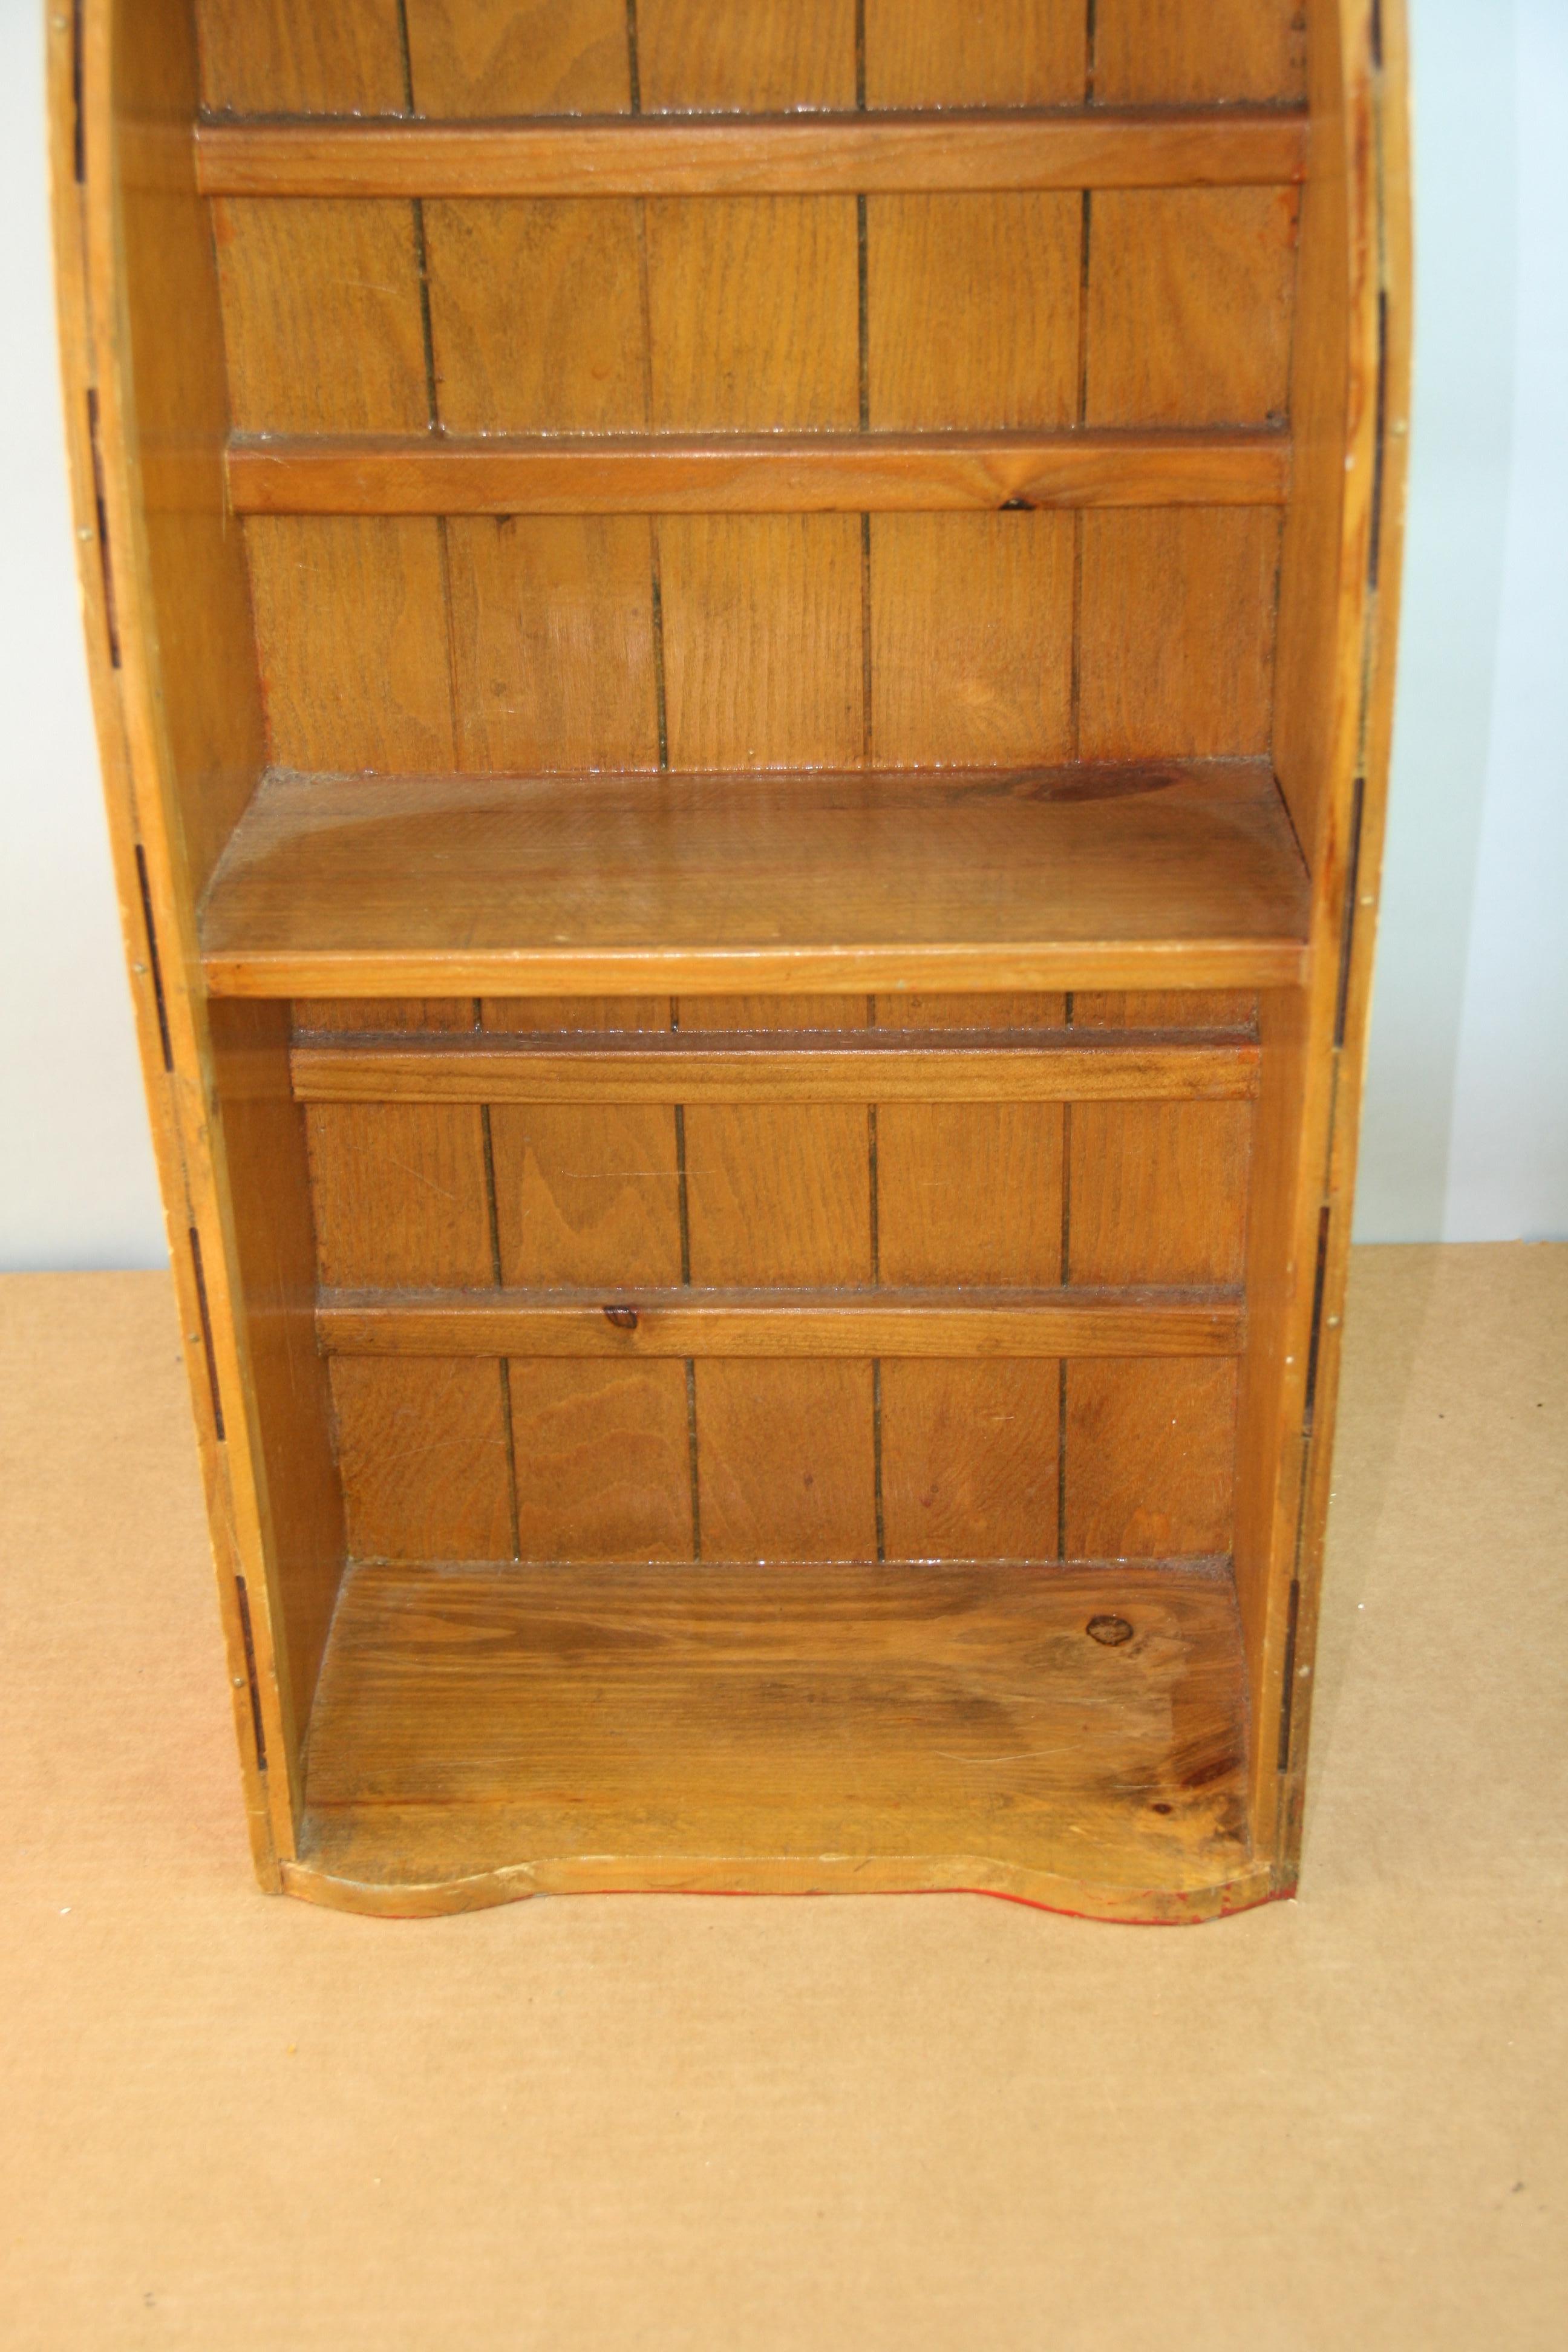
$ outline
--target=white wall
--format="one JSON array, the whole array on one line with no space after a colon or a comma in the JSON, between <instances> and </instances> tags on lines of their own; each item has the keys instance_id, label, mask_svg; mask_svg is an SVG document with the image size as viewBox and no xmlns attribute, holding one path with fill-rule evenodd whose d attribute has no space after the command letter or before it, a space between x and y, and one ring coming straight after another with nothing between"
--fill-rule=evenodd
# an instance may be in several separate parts
<instances>
[{"instance_id":1,"label":"white wall","mask_svg":"<svg viewBox=\"0 0 1568 2352\"><path fill-rule=\"evenodd\" d=\"M1416 118L1416 378L1403 651L1357 1232L1365 1239L1568 1237L1568 0L1411 0ZM112 901L78 623L58 404L47 215L38 0L0 0L0 185L11 230L5 308L10 346L0 381L0 994L7 1009L0 1054L0 1268L159 1264L163 1247Z\"/></svg>"}]
</instances>

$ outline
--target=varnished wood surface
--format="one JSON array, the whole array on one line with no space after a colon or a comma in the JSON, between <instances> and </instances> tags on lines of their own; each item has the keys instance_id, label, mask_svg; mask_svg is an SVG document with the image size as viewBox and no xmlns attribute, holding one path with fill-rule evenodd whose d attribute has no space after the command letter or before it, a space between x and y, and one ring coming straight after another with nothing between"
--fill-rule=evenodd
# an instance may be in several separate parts
<instances>
[{"instance_id":1,"label":"varnished wood surface","mask_svg":"<svg viewBox=\"0 0 1568 2352\"><path fill-rule=\"evenodd\" d=\"M284 436L238 438L229 445L226 471L235 511L261 514L456 514L956 510L1006 507L1280 504L1289 480L1289 439L1279 429L1058 433L673 436Z\"/></svg>"},{"instance_id":2,"label":"varnished wood surface","mask_svg":"<svg viewBox=\"0 0 1568 2352\"><path fill-rule=\"evenodd\" d=\"M839 988L1272 985L1300 977L1306 879L1267 765L1224 762L1151 771L1043 771L1032 774L506 779L270 777L260 789L209 897L203 930L207 982L219 993L326 996Z\"/></svg>"},{"instance_id":3,"label":"varnished wood surface","mask_svg":"<svg viewBox=\"0 0 1568 2352\"><path fill-rule=\"evenodd\" d=\"M1237 1034L1187 1037L1108 1031L1087 1042L1061 1034L907 1030L847 1036L807 1031L799 1043L781 1045L762 1034L697 1036L654 1034L637 1045L590 1034L565 1050L557 1040L474 1033L422 1044L334 1032L331 1044L297 1031L290 1061L296 1099L313 1102L379 1101L614 1104L833 1100L885 1103L1245 1099L1257 1091L1258 1054L1255 1042Z\"/></svg>"},{"instance_id":4,"label":"varnished wood surface","mask_svg":"<svg viewBox=\"0 0 1568 2352\"><path fill-rule=\"evenodd\" d=\"M321 1345L336 1355L795 1359L873 1358L1220 1357L1238 1353L1245 1327L1240 1292L1218 1288L1045 1291L973 1288L942 1290L661 1290L606 1286L590 1291L324 1292L316 1317Z\"/></svg>"},{"instance_id":5,"label":"varnished wood surface","mask_svg":"<svg viewBox=\"0 0 1568 2352\"><path fill-rule=\"evenodd\" d=\"M312 1724L306 1849L289 1877L291 1891L352 1908L430 1914L537 1892L646 1886L788 1891L983 1885L1110 1916L1195 1917L1261 1897L1241 1807L1246 1738L1234 1599L1223 1564L1166 1562L1156 1568L1117 1565L531 1570L358 1568L348 1576ZM1107 1644L1086 1628L1112 1616L1129 1632Z\"/></svg>"},{"instance_id":6,"label":"varnished wood surface","mask_svg":"<svg viewBox=\"0 0 1568 2352\"><path fill-rule=\"evenodd\" d=\"M196 133L198 184L207 195L460 197L866 193L869 192L1278 184L1300 179L1306 169L1307 117L1279 109L1133 110L969 111L584 120L486 124L408 122L202 123Z\"/></svg>"}]
</instances>

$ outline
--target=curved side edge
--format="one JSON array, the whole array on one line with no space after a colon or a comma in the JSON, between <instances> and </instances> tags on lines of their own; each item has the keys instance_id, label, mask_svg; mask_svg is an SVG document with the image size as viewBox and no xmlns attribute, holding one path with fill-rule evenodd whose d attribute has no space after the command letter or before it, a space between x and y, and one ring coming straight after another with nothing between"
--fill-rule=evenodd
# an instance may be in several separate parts
<instances>
[{"instance_id":1,"label":"curved side edge","mask_svg":"<svg viewBox=\"0 0 1568 2352\"><path fill-rule=\"evenodd\" d=\"M811 1863L797 1855L735 1861L707 1857L660 1861L583 1858L563 1864L511 1864L443 1881L398 1885L355 1880L301 1861L286 1862L281 1869L284 1893L320 1906L379 1918L426 1918L485 1908L543 1895L647 1893L730 1895L959 1893L992 1895L1058 1914L1114 1924L1164 1926L1196 1924L1290 1896L1294 1888L1279 1888L1268 1864L1257 1864L1229 1879L1191 1889L1105 1887L970 1856L931 1858L920 1863L855 1856L826 1857Z\"/></svg>"}]
</instances>

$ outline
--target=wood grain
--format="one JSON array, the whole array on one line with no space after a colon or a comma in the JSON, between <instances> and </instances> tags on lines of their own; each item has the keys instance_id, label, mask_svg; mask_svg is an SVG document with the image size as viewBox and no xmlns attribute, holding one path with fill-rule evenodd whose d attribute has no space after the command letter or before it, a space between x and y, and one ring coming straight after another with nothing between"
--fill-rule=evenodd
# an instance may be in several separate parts
<instances>
[{"instance_id":1,"label":"wood grain","mask_svg":"<svg viewBox=\"0 0 1568 2352\"><path fill-rule=\"evenodd\" d=\"M1100 1555L1124 1559L1162 1558L1176 1552L1229 1552L1232 1529L1237 1378L1235 1364L1151 1359L1141 1362L1082 1361L1068 1364L1066 1386L1064 1517L1066 1548L1069 1556Z\"/></svg>"},{"instance_id":2,"label":"wood grain","mask_svg":"<svg viewBox=\"0 0 1568 2352\"><path fill-rule=\"evenodd\" d=\"M1092 1290L952 1288L626 1288L608 1279L592 1287L535 1291L334 1291L322 1293L316 1318L320 1344L332 1355L517 1356L629 1360L678 1357L777 1361L874 1358L1230 1358L1242 1347L1244 1318L1239 1293L1214 1288ZM813 1254L820 1264L829 1244L819 1237Z\"/></svg>"},{"instance_id":3,"label":"wood grain","mask_svg":"<svg viewBox=\"0 0 1568 2352\"><path fill-rule=\"evenodd\" d=\"M413 91L420 113L437 118L624 112L630 104L626 0L404 0Z\"/></svg>"},{"instance_id":4,"label":"wood grain","mask_svg":"<svg viewBox=\"0 0 1568 2352\"><path fill-rule=\"evenodd\" d=\"M578 1106L549 1105L494 1108L490 1114L501 1274L506 1284L523 1286L598 1282L616 1286L679 1283L682 1277L679 1162L675 1118L671 1108L616 1107L595 1099Z\"/></svg>"},{"instance_id":5,"label":"wood grain","mask_svg":"<svg viewBox=\"0 0 1568 2352\"><path fill-rule=\"evenodd\" d=\"M1116 790L1116 772L1077 773L1090 796L1074 797L1075 771L1018 778L724 777L636 781L270 780L259 793L208 899L203 930L208 984L221 992L268 995L384 995L795 991L1280 985L1300 977L1307 894L1297 851L1266 768L1169 768L1160 788ZM593 810L595 888L584 897L570 863Z\"/></svg>"},{"instance_id":6,"label":"wood grain","mask_svg":"<svg viewBox=\"0 0 1568 2352\"><path fill-rule=\"evenodd\" d=\"M455 756L441 539L435 521L363 517L301 520L256 517L245 526L271 759L281 768L354 773L413 768L450 771Z\"/></svg>"},{"instance_id":7,"label":"wood grain","mask_svg":"<svg viewBox=\"0 0 1568 2352\"><path fill-rule=\"evenodd\" d=\"M1094 92L1102 104L1298 100L1304 95L1307 14L1298 0L1095 0Z\"/></svg>"},{"instance_id":8,"label":"wood grain","mask_svg":"<svg viewBox=\"0 0 1568 2352\"><path fill-rule=\"evenodd\" d=\"M682 516L659 522L669 762L676 769L842 768L859 761L863 746L860 531L853 518L833 516Z\"/></svg>"},{"instance_id":9,"label":"wood grain","mask_svg":"<svg viewBox=\"0 0 1568 2352\"><path fill-rule=\"evenodd\" d=\"M866 1360L768 1361L704 1360L695 1368L695 1408L700 1468L702 1547L705 1558L781 1562L875 1559L877 1552L872 1366Z\"/></svg>"},{"instance_id":10,"label":"wood grain","mask_svg":"<svg viewBox=\"0 0 1568 2352\"><path fill-rule=\"evenodd\" d=\"M195 14L200 36L202 102L209 109L244 113L399 114L405 104L404 69L395 8L384 0L337 0L327 9L316 0L270 0L262 7L253 0L196 0Z\"/></svg>"},{"instance_id":11,"label":"wood grain","mask_svg":"<svg viewBox=\"0 0 1568 2352\"><path fill-rule=\"evenodd\" d=\"M638 0L637 21L643 105L651 111L708 109L755 112L805 108L853 107L856 98L855 0L794 0L788 7L757 6L754 0Z\"/></svg>"},{"instance_id":12,"label":"wood grain","mask_svg":"<svg viewBox=\"0 0 1568 2352\"><path fill-rule=\"evenodd\" d=\"M864 1107L837 1103L805 1106L689 1107L685 1120L691 1280L698 1285L855 1285L873 1279L868 1115Z\"/></svg>"},{"instance_id":13,"label":"wood grain","mask_svg":"<svg viewBox=\"0 0 1568 2352\"><path fill-rule=\"evenodd\" d=\"M1079 376L1079 334L1081 202L1074 194L1004 194L873 196L867 201L868 378L870 425L879 431L949 427L1064 426L1077 422Z\"/></svg>"},{"instance_id":14,"label":"wood grain","mask_svg":"<svg viewBox=\"0 0 1568 2352\"><path fill-rule=\"evenodd\" d=\"M407 1560L492 1560L511 1558L513 1547L509 1446L500 1372L495 1363L431 1360L399 1361L342 1359L331 1365L331 1387L347 1517L348 1549L351 1559Z\"/></svg>"},{"instance_id":15,"label":"wood grain","mask_svg":"<svg viewBox=\"0 0 1568 2352\"><path fill-rule=\"evenodd\" d=\"M1082 614L1079 649L1080 751L1086 758L1110 760L1193 753L1247 755L1267 748L1270 729L1275 591L1279 543L1279 519L1261 512L1191 510L1085 515L1082 524Z\"/></svg>"},{"instance_id":16,"label":"wood grain","mask_svg":"<svg viewBox=\"0 0 1568 2352\"><path fill-rule=\"evenodd\" d=\"M494 1280L481 1113L478 1108L390 1104L313 1105L307 1114L320 1280L328 1286L487 1286Z\"/></svg>"},{"instance_id":17,"label":"wood grain","mask_svg":"<svg viewBox=\"0 0 1568 2352\"><path fill-rule=\"evenodd\" d=\"M1082 99L1085 88L1087 10L1080 0L988 0L984 10L955 10L947 0L865 0L866 100L871 108L926 107L1043 107L1073 105Z\"/></svg>"},{"instance_id":18,"label":"wood grain","mask_svg":"<svg viewBox=\"0 0 1568 2352\"><path fill-rule=\"evenodd\" d=\"M910 767L989 762L1011 768L1068 758L1073 749L1072 691L1073 525L1062 515L876 516L870 520L871 743L878 764Z\"/></svg>"},{"instance_id":19,"label":"wood grain","mask_svg":"<svg viewBox=\"0 0 1568 2352\"><path fill-rule=\"evenodd\" d=\"M1299 194L1295 189L1102 191L1093 202L1086 317L1086 417L1090 426L1237 425L1284 420L1288 409Z\"/></svg>"},{"instance_id":20,"label":"wood grain","mask_svg":"<svg viewBox=\"0 0 1568 2352\"><path fill-rule=\"evenodd\" d=\"M848 198L758 197L725 200L659 200L647 205L651 423L658 431L854 428L858 417L857 223L855 205Z\"/></svg>"},{"instance_id":21,"label":"wood grain","mask_svg":"<svg viewBox=\"0 0 1568 2352\"><path fill-rule=\"evenodd\" d=\"M1236 1283L1244 1270L1252 1112L1245 1103L1085 1103L1073 1108L1069 1161L1070 1251L1063 1279L1096 1285L1128 1283Z\"/></svg>"},{"instance_id":22,"label":"wood grain","mask_svg":"<svg viewBox=\"0 0 1568 2352\"><path fill-rule=\"evenodd\" d=\"M1246 1738L1228 1580L1173 1564L1063 1569L803 1569L790 1574L605 1568L575 1575L359 1570L338 1622L312 1757L310 1843L289 1885L313 1899L389 1912L464 1908L536 1891L636 1885L788 1889L978 1885L1113 1916L1198 1917L1264 1892L1248 1858L1241 1801ZM1121 1614L1134 1637L1112 1649L1086 1637L1085 1625L1101 1614ZM579 1703L585 1681L603 1696L591 1710Z\"/></svg>"},{"instance_id":23,"label":"wood grain","mask_svg":"<svg viewBox=\"0 0 1568 2352\"><path fill-rule=\"evenodd\" d=\"M407 204L307 201L285 205L237 199L213 205L213 227L222 295L231 412L237 429L268 434L423 433L430 422L422 322L418 255Z\"/></svg>"},{"instance_id":24,"label":"wood grain","mask_svg":"<svg viewBox=\"0 0 1568 2352\"><path fill-rule=\"evenodd\" d=\"M693 1549L686 1372L680 1362L623 1363L522 1360L510 1363L509 1377L517 1479L520 1557L533 1561L690 1560Z\"/></svg>"},{"instance_id":25,"label":"wood grain","mask_svg":"<svg viewBox=\"0 0 1568 2352\"><path fill-rule=\"evenodd\" d=\"M883 1100L878 1109L877 1151L879 1276L887 1283L1057 1284L1062 1277L1062 1116L1058 1103L900 1103Z\"/></svg>"},{"instance_id":26,"label":"wood grain","mask_svg":"<svg viewBox=\"0 0 1568 2352\"><path fill-rule=\"evenodd\" d=\"M881 1481L885 1555L890 1560L957 1560L970 1549L989 1559L1049 1559L1056 1552L1058 1511L1058 1364L1052 1360L967 1362L891 1359L880 1368Z\"/></svg>"},{"instance_id":27,"label":"wood grain","mask_svg":"<svg viewBox=\"0 0 1568 2352\"><path fill-rule=\"evenodd\" d=\"M1082 113L837 114L785 120L683 119L478 127L416 122L313 125L202 123L195 133L198 185L206 195L379 196L757 195L1288 184L1304 176L1307 142L1305 114L1233 107L1211 110L1161 108L1142 116L1094 108Z\"/></svg>"}]
</instances>

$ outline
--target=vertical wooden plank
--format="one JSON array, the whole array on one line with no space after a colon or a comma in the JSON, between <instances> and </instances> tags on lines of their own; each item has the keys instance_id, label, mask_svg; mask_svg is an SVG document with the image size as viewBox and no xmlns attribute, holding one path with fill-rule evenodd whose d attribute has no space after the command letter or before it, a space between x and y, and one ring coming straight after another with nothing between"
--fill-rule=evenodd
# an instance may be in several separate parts
<instances>
[{"instance_id":1,"label":"vertical wooden plank","mask_svg":"<svg viewBox=\"0 0 1568 2352\"><path fill-rule=\"evenodd\" d=\"M329 1286L487 1286L494 1280L481 1108L471 1105L316 1104L306 1112L321 1282Z\"/></svg>"},{"instance_id":2,"label":"vertical wooden plank","mask_svg":"<svg viewBox=\"0 0 1568 2352\"><path fill-rule=\"evenodd\" d=\"M648 522L639 516L459 517L446 523L458 768L468 772L658 769L658 744Z\"/></svg>"},{"instance_id":3,"label":"vertical wooden plank","mask_svg":"<svg viewBox=\"0 0 1568 2352\"><path fill-rule=\"evenodd\" d=\"M1073 588L1073 520L1069 515L875 515L870 520L872 755L879 766L1021 764L1069 758L1072 748L1071 618Z\"/></svg>"},{"instance_id":4,"label":"vertical wooden plank","mask_svg":"<svg viewBox=\"0 0 1568 2352\"><path fill-rule=\"evenodd\" d=\"M1082 610L1079 662L1080 751L1088 760L1258 754L1268 750L1274 604L1279 540L1279 518L1266 509L1092 511L1082 517Z\"/></svg>"},{"instance_id":5,"label":"vertical wooden plank","mask_svg":"<svg viewBox=\"0 0 1568 2352\"><path fill-rule=\"evenodd\" d=\"M405 81L396 0L334 0L331 7L308 0L196 0L203 102L207 109L251 113L398 114L405 109Z\"/></svg>"},{"instance_id":6,"label":"vertical wooden plank","mask_svg":"<svg viewBox=\"0 0 1568 2352\"><path fill-rule=\"evenodd\" d=\"M868 1363L701 1361L695 1370L703 1556L715 1560L870 1560L877 1553L872 1368Z\"/></svg>"},{"instance_id":7,"label":"vertical wooden plank","mask_svg":"<svg viewBox=\"0 0 1568 2352\"><path fill-rule=\"evenodd\" d=\"M889 1559L1053 1559L1058 1545L1058 1367L1055 1361L944 1362L909 1360L886 1361L880 1368L881 1475L885 1552Z\"/></svg>"},{"instance_id":8,"label":"vertical wooden plank","mask_svg":"<svg viewBox=\"0 0 1568 2352\"><path fill-rule=\"evenodd\" d=\"M272 764L287 769L334 772L449 771L455 763L439 523L421 519L252 517L246 528Z\"/></svg>"},{"instance_id":9,"label":"vertical wooden plank","mask_svg":"<svg viewBox=\"0 0 1568 2352\"><path fill-rule=\"evenodd\" d=\"M1064 1519L1067 1558L1145 1559L1226 1553L1231 1539L1237 1378L1235 1363L1163 1360L1072 1362L1067 1367Z\"/></svg>"},{"instance_id":10,"label":"vertical wooden plank","mask_svg":"<svg viewBox=\"0 0 1568 2352\"><path fill-rule=\"evenodd\" d=\"M499 998L482 1000L480 1025L489 1032L519 1034L634 1033L668 1031L671 1024L671 1006L668 999L629 997L569 997L562 998Z\"/></svg>"},{"instance_id":11,"label":"vertical wooden plank","mask_svg":"<svg viewBox=\"0 0 1568 2352\"><path fill-rule=\"evenodd\" d=\"M513 1556L508 1439L498 1367L480 1360L338 1359L330 1366L346 1507L350 1558L435 1562L502 1559Z\"/></svg>"},{"instance_id":12,"label":"vertical wooden plank","mask_svg":"<svg viewBox=\"0 0 1568 2352\"><path fill-rule=\"evenodd\" d=\"M942 1104L884 1103L877 1114L878 1224L880 1280L890 1285L1055 1285L1062 1279L1062 1107L1058 1104Z\"/></svg>"},{"instance_id":13,"label":"vertical wooden plank","mask_svg":"<svg viewBox=\"0 0 1568 2352\"><path fill-rule=\"evenodd\" d=\"M793 1286L866 1284L873 1279L867 1111L853 1103L774 1106L691 1106L685 1114L691 1279L695 1285Z\"/></svg>"},{"instance_id":14,"label":"vertical wooden plank","mask_svg":"<svg viewBox=\"0 0 1568 2352\"><path fill-rule=\"evenodd\" d=\"M357 1033L460 1033L477 1028L473 1001L466 999L365 999L296 1000L293 1006L293 1028L296 1034L310 1032Z\"/></svg>"},{"instance_id":15,"label":"vertical wooden plank","mask_svg":"<svg viewBox=\"0 0 1568 2352\"><path fill-rule=\"evenodd\" d=\"M1070 1230L1065 1279L1081 1285L1239 1283L1244 1267L1252 1106L1228 1102L1076 1103L1072 1108L1069 1165Z\"/></svg>"},{"instance_id":16,"label":"vertical wooden plank","mask_svg":"<svg viewBox=\"0 0 1568 2352\"><path fill-rule=\"evenodd\" d=\"M679 1026L682 1032L823 1031L836 1033L869 1026L868 1000L863 996L805 994L796 996L743 995L680 998L679 1004Z\"/></svg>"},{"instance_id":17,"label":"vertical wooden plank","mask_svg":"<svg viewBox=\"0 0 1568 2352\"><path fill-rule=\"evenodd\" d=\"M647 111L697 110L770 111L799 109L852 109L856 102L856 0L792 0L788 6L757 5L757 0L638 0L637 17L642 104Z\"/></svg>"},{"instance_id":18,"label":"vertical wooden plank","mask_svg":"<svg viewBox=\"0 0 1568 2352\"><path fill-rule=\"evenodd\" d=\"M658 526L662 581L669 764L679 770L858 766L863 749L860 564L860 527L854 516L666 516Z\"/></svg>"},{"instance_id":19,"label":"vertical wooden plank","mask_svg":"<svg viewBox=\"0 0 1568 2352\"><path fill-rule=\"evenodd\" d=\"M682 1277L676 1118L665 1106L497 1105L489 1112L501 1279L513 1286L678 1285Z\"/></svg>"},{"instance_id":20,"label":"vertical wooden plank","mask_svg":"<svg viewBox=\"0 0 1568 2352\"><path fill-rule=\"evenodd\" d=\"M526 115L626 112L630 102L626 0L405 0L415 106L424 116L474 119Z\"/></svg>"},{"instance_id":21,"label":"vertical wooden plank","mask_svg":"<svg viewBox=\"0 0 1568 2352\"><path fill-rule=\"evenodd\" d=\"M971 194L873 195L867 199L868 423L878 430L1068 425L1078 417L1081 201L1076 194L994 192Z\"/></svg>"},{"instance_id":22,"label":"vertical wooden plank","mask_svg":"<svg viewBox=\"0 0 1568 2352\"><path fill-rule=\"evenodd\" d=\"M387 202L219 199L212 205L234 427L247 433L422 432L429 419L416 245L407 204Z\"/></svg>"},{"instance_id":23,"label":"vertical wooden plank","mask_svg":"<svg viewBox=\"0 0 1568 2352\"><path fill-rule=\"evenodd\" d=\"M1242 1028L1257 1031L1259 1002L1254 993L1237 991L1164 991L1161 992L1083 992L1074 995L1074 1026L1107 1029L1157 1029Z\"/></svg>"},{"instance_id":24,"label":"vertical wooden plank","mask_svg":"<svg viewBox=\"0 0 1568 2352\"><path fill-rule=\"evenodd\" d=\"M509 1370L518 1490L519 1556L526 1561L690 1560L693 1550L686 1370L679 1362L631 1363L514 1359Z\"/></svg>"},{"instance_id":25,"label":"vertical wooden plank","mask_svg":"<svg viewBox=\"0 0 1568 2352\"><path fill-rule=\"evenodd\" d=\"M1305 93L1306 26L1299 0L1095 0L1094 94L1100 104L1194 104L1226 101L1301 100Z\"/></svg>"},{"instance_id":26,"label":"vertical wooden plank","mask_svg":"<svg viewBox=\"0 0 1568 2352\"><path fill-rule=\"evenodd\" d=\"M979 994L915 992L879 995L874 1004L877 1026L906 1030L1057 1029L1064 1024L1065 1001L1062 995L1019 992Z\"/></svg>"},{"instance_id":27,"label":"vertical wooden plank","mask_svg":"<svg viewBox=\"0 0 1568 2352\"><path fill-rule=\"evenodd\" d=\"M1086 421L1092 425L1248 424L1284 420L1288 408L1298 196L1295 189L1100 190L1092 199L1086 325Z\"/></svg>"},{"instance_id":28,"label":"vertical wooden plank","mask_svg":"<svg viewBox=\"0 0 1568 2352\"><path fill-rule=\"evenodd\" d=\"M451 432L605 432L642 430L647 422L637 204L629 198L428 201L423 207L427 258L432 344L442 421Z\"/></svg>"},{"instance_id":29,"label":"vertical wooden plank","mask_svg":"<svg viewBox=\"0 0 1568 2352\"><path fill-rule=\"evenodd\" d=\"M1084 0L988 0L984 9L954 7L952 0L865 0L866 102L872 108L1055 106L1080 102L1084 89L1089 11Z\"/></svg>"},{"instance_id":30,"label":"vertical wooden plank","mask_svg":"<svg viewBox=\"0 0 1568 2352\"><path fill-rule=\"evenodd\" d=\"M778 195L741 198L660 199L647 203L652 425L660 431L853 428L858 416L857 207L851 197Z\"/></svg>"}]
</instances>

